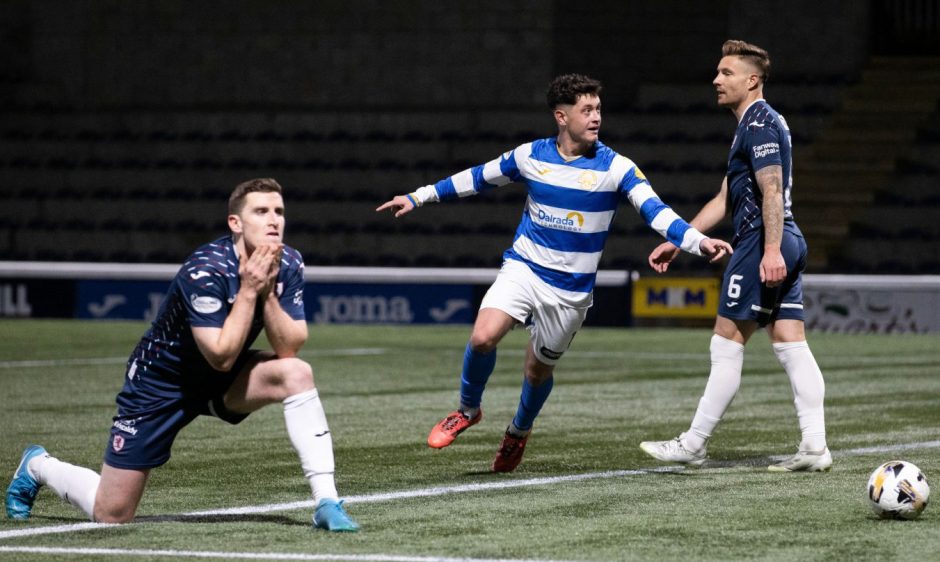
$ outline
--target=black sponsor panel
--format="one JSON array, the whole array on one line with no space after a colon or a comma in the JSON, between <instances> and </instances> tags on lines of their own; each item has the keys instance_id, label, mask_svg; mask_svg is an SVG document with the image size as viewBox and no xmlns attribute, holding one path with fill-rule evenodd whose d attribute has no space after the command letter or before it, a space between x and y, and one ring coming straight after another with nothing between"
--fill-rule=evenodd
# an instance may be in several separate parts
<instances>
[{"instance_id":1,"label":"black sponsor panel","mask_svg":"<svg viewBox=\"0 0 940 562\"><path fill-rule=\"evenodd\" d=\"M76 281L61 279L41 279L14 278L10 279L0 279L0 317L9 318L13 317L32 318L72 318L74 314L76 287Z\"/></svg>"},{"instance_id":2,"label":"black sponsor panel","mask_svg":"<svg viewBox=\"0 0 940 562\"><path fill-rule=\"evenodd\" d=\"M629 282L622 286L613 286L595 287L594 296L594 304L588 312L584 326L632 326L631 295L631 286Z\"/></svg>"}]
</instances>

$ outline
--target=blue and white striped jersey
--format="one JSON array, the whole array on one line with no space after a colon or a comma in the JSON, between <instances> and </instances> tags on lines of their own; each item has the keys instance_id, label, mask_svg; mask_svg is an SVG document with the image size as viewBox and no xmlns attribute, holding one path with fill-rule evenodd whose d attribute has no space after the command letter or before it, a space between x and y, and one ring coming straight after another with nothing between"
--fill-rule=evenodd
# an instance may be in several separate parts
<instances>
[{"instance_id":1,"label":"blue and white striped jersey","mask_svg":"<svg viewBox=\"0 0 940 562\"><path fill-rule=\"evenodd\" d=\"M569 304L582 304L590 301L600 260L618 204L623 198L630 202L649 226L685 251L701 256L699 245L705 236L692 227L660 200L639 168L630 160L598 141L589 153L568 162L558 152L555 138L551 137L524 144L485 164L468 169L418 190L415 194L422 203L468 196L512 182L524 182L528 187L528 196L524 212L512 245L504 254L504 258L523 262Z\"/></svg>"}]
</instances>

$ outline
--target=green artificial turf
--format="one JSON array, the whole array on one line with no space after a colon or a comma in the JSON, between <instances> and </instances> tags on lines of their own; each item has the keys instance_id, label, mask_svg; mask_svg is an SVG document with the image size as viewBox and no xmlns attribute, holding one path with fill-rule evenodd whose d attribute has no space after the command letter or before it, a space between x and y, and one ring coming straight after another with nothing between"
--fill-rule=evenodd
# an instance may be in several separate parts
<instances>
[{"instance_id":1,"label":"green artificial turf","mask_svg":"<svg viewBox=\"0 0 940 562\"><path fill-rule=\"evenodd\" d=\"M142 521L125 526L7 538L3 532L84 522L83 515L44 488L28 523L0 519L0 559L188 559L181 554L135 553L156 550L341 556L571 560L927 560L940 552L940 510L933 506L914 522L880 521L868 509L865 486L871 470L894 457L913 461L936 483L940 478L940 335L866 336L810 334L810 344L825 375L828 437L836 462L826 474L778 474L765 471L771 456L795 452L799 434L789 383L762 333L748 344L741 390L709 445L709 461L702 470L650 471L663 466L638 450L640 440L670 438L687 428L707 378L710 330L648 329L583 329L557 368L554 391L537 421L522 464L513 475L493 475L487 471L499 441L517 406L526 333L517 329L500 345L498 362L484 396L484 420L443 451L426 447L429 428L456 406L460 365L470 327L313 326L302 356L312 364L334 438L337 484L362 532L339 536L310 528L311 507L233 515L182 516L191 512L309 500L309 491L285 432L280 407L266 407L235 428L212 418L200 418L179 434L170 463L154 471L139 512ZM146 327L141 323L0 320L0 473L9 478L26 443L40 443L61 460L99 468L126 357ZM473 484L482 488L394 498L375 495ZM70 548L62 554L3 551L6 546ZM934 444L899 451L889 448L930 441ZM493 485L516 482L519 486L496 489ZM580 480L558 479L570 475L588 475Z\"/></svg>"}]
</instances>

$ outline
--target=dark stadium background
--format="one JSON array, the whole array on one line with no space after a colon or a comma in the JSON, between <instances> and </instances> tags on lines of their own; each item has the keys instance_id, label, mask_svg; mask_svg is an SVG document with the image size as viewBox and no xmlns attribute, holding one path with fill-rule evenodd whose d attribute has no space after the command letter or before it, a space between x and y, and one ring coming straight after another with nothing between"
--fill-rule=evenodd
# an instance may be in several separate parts
<instances>
[{"instance_id":1,"label":"dark stadium background","mask_svg":"<svg viewBox=\"0 0 940 562\"><path fill-rule=\"evenodd\" d=\"M716 107L711 82L724 39L741 38L768 48L774 62L766 96L788 119L795 142L794 211L812 251L808 273L940 274L940 3L934 0L713 2L603 0L589 3L525 0L461 2L113 1L6 0L0 8L0 262L180 263L195 246L224 233L224 201L234 184L252 177L275 177L285 186L288 209L287 242L300 250L309 266L497 268L523 210L524 190L510 185L477 197L428 208L397 221L373 211L379 203L555 131L543 99L546 85L557 73L578 72L593 75L605 83L602 140L640 165L661 197L688 220L719 187L735 122L729 112ZM601 269L645 271L645 257L658 240L629 207L620 208ZM679 275L716 275L697 260L683 259L672 270Z\"/></svg>"}]
</instances>

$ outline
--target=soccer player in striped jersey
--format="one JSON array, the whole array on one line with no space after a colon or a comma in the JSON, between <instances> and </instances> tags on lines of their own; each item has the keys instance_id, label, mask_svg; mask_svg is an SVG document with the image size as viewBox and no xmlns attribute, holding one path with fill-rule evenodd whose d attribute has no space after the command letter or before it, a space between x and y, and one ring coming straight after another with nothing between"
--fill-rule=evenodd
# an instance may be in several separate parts
<instances>
[{"instance_id":1,"label":"soccer player in striped jersey","mask_svg":"<svg viewBox=\"0 0 940 562\"><path fill-rule=\"evenodd\" d=\"M334 462L331 437L310 365L296 356L308 335L303 302L304 266L300 252L283 244L285 219L281 185L264 177L239 184L230 196L228 222L231 234L199 247L180 268L152 324L129 357L100 475L89 469L61 462L37 444L26 448L6 494L6 511L11 519L29 519L39 487L45 485L97 522L120 523L133 520L151 470L168 462L177 433L199 415L208 415L235 425L266 404L282 403L288 434L317 503L312 525L332 531L353 532L360 528L343 509L334 484ZM263 329L274 351L262 351L249 348Z\"/></svg>"},{"instance_id":2,"label":"soccer player in striped jersey","mask_svg":"<svg viewBox=\"0 0 940 562\"><path fill-rule=\"evenodd\" d=\"M727 242L708 238L683 220L656 195L643 173L631 160L615 152L598 140L601 121L601 83L583 75L572 74L556 77L549 86L546 98L557 126L558 135L523 144L493 160L461 172L405 195L398 195L378 207L376 211L391 210L398 218L425 204L474 195L511 182L525 183L528 191L526 206L511 247L505 251L503 266L483 300L465 351L461 378L459 407L435 426L428 437L429 447L442 448L450 445L459 434L482 419L481 399L486 383L495 366L497 344L515 325L526 323L531 335L524 362L521 396L516 415L507 428L491 467L494 472L511 472L521 460L533 423L552 389L554 367L569 346L589 309L598 266L617 206L623 199L630 202L649 226L683 250L717 260L732 250Z\"/></svg>"},{"instance_id":3,"label":"soccer player in striped jersey","mask_svg":"<svg viewBox=\"0 0 940 562\"><path fill-rule=\"evenodd\" d=\"M705 459L707 441L734 398L740 384L745 344L758 327L766 327L775 353L790 380L802 438L796 454L768 468L772 471L829 471L833 462L826 443L824 416L824 379L805 338L801 274L806 264L807 246L791 212L792 167L791 136L786 121L763 99L763 86L769 76L770 60L766 50L736 39L725 42L714 82L719 106L732 110L738 122L729 156L727 174L716 197L707 203L691 223L705 233L719 223L730 210L735 233L732 241L735 251L724 274L718 313L710 346L712 368L689 430L672 440L641 442L641 449L659 460L701 465ZM652 251L648 262L656 270L663 273L679 253L676 246L666 242Z\"/></svg>"}]
</instances>

